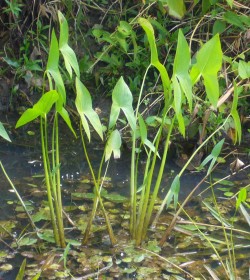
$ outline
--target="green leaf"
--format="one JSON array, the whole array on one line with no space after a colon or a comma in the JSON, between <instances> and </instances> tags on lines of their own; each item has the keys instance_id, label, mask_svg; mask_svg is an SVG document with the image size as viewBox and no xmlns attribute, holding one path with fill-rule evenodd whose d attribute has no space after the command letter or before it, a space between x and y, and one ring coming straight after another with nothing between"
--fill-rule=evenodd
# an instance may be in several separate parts
<instances>
[{"instance_id":1,"label":"green leaf","mask_svg":"<svg viewBox=\"0 0 250 280\"><path fill-rule=\"evenodd\" d=\"M146 125L141 115L142 114L138 114L139 125L141 140L143 144L146 141L147 137L147 130Z\"/></svg>"},{"instance_id":2,"label":"green leaf","mask_svg":"<svg viewBox=\"0 0 250 280\"><path fill-rule=\"evenodd\" d=\"M132 130L136 130L136 122L132 105L133 101L133 97L131 92L129 88L122 77L118 80L118 81L112 93L112 104L109 123L109 128L113 128L116 123L121 109L123 111Z\"/></svg>"},{"instance_id":3,"label":"green leaf","mask_svg":"<svg viewBox=\"0 0 250 280\"><path fill-rule=\"evenodd\" d=\"M167 4L168 4L169 14L169 15L174 17L178 19L182 19L184 16L186 12L186 8L185 5L184 0L166 0Z\"/></svg>"},{"instance_id":4,"label":"green leaf","mask_svg":"<svg viewBox=\"0 0 250 280\"><path fill-rule=\"evenodd\" d=\"M103 132L101 123L98 114L93 110L92 105L92 101L91 96L88 90L84 85L79 79L77 76L75 81L76 85L76 92L77 94L75 102L77 110L81 118L82 124L85 131L90 142L90 131L87 119L91 124L102 140L103 138Z\"/></svg>"},{"instance_id":5,"label":"green leaf","mask_svg":"<svg viewBox=\"0 0 250 280\"><path fill-rule=\"evenodd\" d=\"M40 239L53 243L55 242L54 235L52 230L47 229L45 230L41 231L43 232L37 232L37 235Z\"/></svg>"},{"instance_id":6,"label":"green leaf","mask_svg":"<svg viewBox=\"0 0 250 280\"><path fill-rule=\"evenodd\" d=\"M52 32L50 49L49 51L49 55L46 70L47 74L50 84L50 89L54 88L53 87L51 79L51 77L53 78L58 92L60 95L61 103L64 104L66 103L66 93L63 80L58 67L59 63L59 48L57 39L54 30Z\"/></svg>"},{"instance_id":7,"label":"green leaf","mask_svg":"<svg viewBox=\"0 0 250 280\"><path fill-rule=\"evenodd\" d=\"M151 24L148 20L143 18L139 18L138 21L144 30L147 36L149 42L151 54L151 63L160 73L161 78L164 90L164 95L166 100L168 101L170 97L169 94L170 84L170 80L168 74L164 65L159 62L157 49L155 40L154 31L154 30Z\"/></svg>"},{"instance_id":8,"label":"green leaf","mask_svg":"<svg viewBox=\"0 0 250 280\"><path fill-rule=\"evenodd\" d=\"M0 136L4 138L6 140L10 142L11 142L11 141L7 132L4 127L2 123L0 121Z\"/></svg>"},{"instance_id":9,"label":"green leaf","mask_svg":"<svg viewBox=\"0 0 250 280\"><path fill-rule=\"evenodd\" d=\"M246 201L247 197L247 190L246 188L242 188L239 192L237 197L236 204L236 210L240 209L239 208L241 203Z\"/></svg>"},{"instance_id":10,"label":"green leaf","mask_svg":"<svg viewBox=\"0 0 250 280\"><path fill-rule=\"evenodd\" d=\"M132 27L131 26L128 22L124 21L120 21L119 25L117 29L120 34L125 38L131 35L132 31Z\"/></svg>"},{"instance_id":11,"label":"green leaf","mask_svg":"<svg viewBox=\"0 0 250 280\"><path fill-rule=\"evenodd\" d=\"M181 30L179 30L178 39L178 41L176 53L174 61L173 76L176 76L177 79L180 84L182 90L185 94L186 97L188 101L190 112L192 109L192 83L191 79L189 75L189 69L191 61L191 57L188 44Z\"/></svg>"},{"instance_id":12,"label":"green leaf","mask_svg":"<svg viewBox=\"0 0 250 280\"><path fill-rule=\"evenodd\" d=\"M147 146L154 154L156 150L155 147L152 142L147 139L147 128L145 123L141 115L139 114L138 113L139 127L140 131L140 135L142 143L146 146Z\"/></svg>"},{"instance_id":13,"label":"green leaf","mask_svg":"<svg viewBox=\"0 0 250 280\"><path fill-rule=\"evenodd\" d=\"M71 130L75 137L77 137L75 132L72 126L71 121L69 115L67 111L64 107L61 107L60 110L58 108L58 112L66 123L70 130Z\"/></svg>"},{"instance_id":14,"label":"green leaf","mask_svg":"<svg viewBox=\"0 0 250 280\"><path fill-rule=\"evenodd\" d=\"M238 88L235 82L234 83L234 95L233 102L232 106L231 111L230 113L234 121L234 125L235 127L237 137L235 137L234 141L234 145L238 139L239 144L241 142L242 132L241 122L237 108L238 104Z\"/></svg>"},{"instance_id":15,"label":"green leaf","mask_svg":"<svg viewBox=\"0 0 250 280\"><path fill-rule=\"evenodd\" d=\"M242 29L243 30L245 30L245 28L242 20L240 16L239 16L235 13L231 11L226 11L228 12L225 12L223 16L225 21L228 22L228 23L238 27Z\"/></svg>"},{"instance_id":16,"label":"green leaf","mask_svg":"<svg viewBox=\"0 0 250 280\"><path fill-rule=\"evenodd\" d=\"M19 271L15 279L16 280L20 280L24 279L25 273L26 262L26 258L25 258L22 263L20 267Z\"/></svg>"},{"instance_id":17,"label":"green leaf","mask_svg":"<svg viewBox=\"0 0 250 280\"><path fill-rule=\"evenodd\" d=\"M210 40L205 44L202 47L198 52L196 57L197 61L195 65L192 67L191 74L191 78L194 84L199 80L202 75L203 77L207 95L210 102L216 109L219 96L219 87L217 75L218 71L221 69L222 63L222 52L220 42L219 35L217 34Z\"/></svg>"},{"instance_id":18,"label":"green leaf","mask_svg":"<svg viewBox=\"0 0 250 280\"><path fill-rule=\"evenodd\" d=\"M228 4L230 7L231 9L233 6L233 4L234 0L226 0Z\"/></svg>"},{"instance_id":19,"label":"green leaf","mask_svg":"<svg viewBox=\"0 0 250 280\"><path fill-rule=\"evenodd\" d=\"M213 36L217 34L218 32L219 34L224 32L226 28L226 24L225 22L220 20L216 20L214 23L213 28Z\"/></svg>"},{"instance_id":20,"label":"green leaf","mask_svg":"<svg viewBox=\"0 0 250 280\"><path fill-rule=\"evenodd\" d=\"M33 107L26 110L22 115L17 122L16 127L17 128L30 122L40 116L44 117L50 110L53 104L58 100L59 96L56 90L51 90L43 95L39 100Z\"/></svg>"},{"instance_id":21,"label":"green leaf","mask_svg":"<svg viewBox=\"0 0 250 280\"><path fill-rule=\"evenodd\" d=\"M179 191L180 191L180 179L179 175L176 175L176 176L173 181L170 188L169 192L169 196L167 200L167 207L168 209L170 202L171 204L171 202L174 197L174 208L176 209L177 207Z\"/></svg>"},{"instance_id":22,"label":"green leaf","mask_svg":"<svg viewBox=\"0 0 250 280\"><path fill-rule=\"evenodd\" d=\"M128 197L123 196L119 194L113 193L106 193L108 194L104 194L103 197L108 200L116 203L121 203L127 201L128 201Z\"/></svg>"},{"instance_id":23,"label":"green leaf","mask_svg":"<svg viewBox=\"0 0 250 280\"><path fill-rule=\"evenodd\" d=\"M149 21L143 18L139 18L138 21L140 25L141 25L145 32L147 36L149 42L151 53L151 64L153 65L159 61L158 58L158 53L155 40L154 31L153 27L152 26Z\"/></svg>"},{"instance_id":24,"label":"green leaf","mask_svg":"<svg viewBox=\"0 0 250 280\"><path fill-rule=\"evenodd\" d=\"M60 27L60 33L59 44L59 48L63 56L65 64L65 66L71 78L72 78L72 68L73 68L76 75L80 78L80 74L79 67L75 53L72 48L68 45L68 25L67 21L63 15L60 11L58 11L58 15Z\"/></svg>"},{"instance_id":25,"label":"green leaf","mask_svg":"<svg viewBox=\"0 0 250 280\"><path fill-rule=\"evenodd\" d=\"M37 239L35 238L25 237L21 239L18 241L18 246L30 246L36 243L37 241Z\"/></svg>"},{"instance_id":26,"label":"green leaf","mask_svg":"<svg viewBox=\"0 0 250 280\"><path fill-rule=\"evenodd\" d=\"M178 82L176 77L174 75L172 78L174 90L174 109L176 113L176 115L178 122L179 126L178 127L179 130L183 136L184 138L185 136L185 127L184 120L182 114L182 107L181 109L182 101L182 94L181 90L180 85Z\"/></svg>"},{"instance_id":27,"label":"green leaf","mask_svg":"<svg viewBox=\"0 0 250 280\"><path fill-rule=\"evenodd\" d=\"M111 156L112 152L113 152L115 160L116 158L120 158L120 153L121 143L121 138L120 134L118 130L114 130L110 135L107 142L105 149L105 161L109 160Z\"/></svg>"},{"instance_id":28,"label":"green leaf","mask_svg":"<svg viewBox=\"0 0 250 280\"><path fill-rule=\"evenodd\" d=\"M217 143L211 152L211 154L206 157L200 165L199 169L200 168L202 168L210 161L211 161L210 165L207 172L208 175L211 171L214 165L215 164L220 153L225 139L223 139Z\"/></svg>"},{"instance_id":29,"label":"green leaf","mask_svg":"<svg viewBox=\"0 0 250 280\"><path fill-rule=\"evenodd\" d=\"M248 62L246 62L242 60L240 60L238 66L238 71L241 78L244 79L250 78L250 61Z\"/></svg>"}]
</instances>

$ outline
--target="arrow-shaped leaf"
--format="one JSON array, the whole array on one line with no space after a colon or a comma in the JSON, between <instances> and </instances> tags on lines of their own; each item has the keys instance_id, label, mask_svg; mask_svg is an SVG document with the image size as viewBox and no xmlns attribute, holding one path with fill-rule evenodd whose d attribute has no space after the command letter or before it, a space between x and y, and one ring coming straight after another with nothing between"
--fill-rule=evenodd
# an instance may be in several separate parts
<instances>
[{"instance_id":1,"label":"arrow-shaped leaf","mask_svg":"<svg viewBox=\"0 0 250 280\"><path fill-rule=\"evenodd\" d=\"M217 33L214 37L205 44L202 47L198 52L196 57L197 61L193 67L191 71L191 77L194 84L199 80L202 75L203 77L207 95L210 102L216 108L219 96L219 87L217 75L218 71L221 69L222 63L222 53L219 36Z\"/></svg>"},{"instance_id":2,"label":"arrow-shaped leaf","mask_svg":"<svg viewBox=\"0 0 250 280\"><path fill-rule=\"evenodd\" d=\"M93 110L92 105L92 101L91 96L88 90L79 79L80 78L76 77L76 88L77 96L75 102L77 110L81 118L82 124L89 140L90 142L90 131L87 119L91 124L102 140L103 138L103 134L102 127L98 114Z\"/></svg>"},{"instance_id":3,"label":"arrow-shaped leaf","mask_svg":"<svg viewBox=\"0 0 250 280\"><path fill-rule=\"evenodd\" d=\"M112 104L109 123L109 128L111 128L115 125L119 115L121 109L123 111L125 115L132 130L135 130L136 126L136 122L132 105L133 99L132 93L122 77L118 80L118 81L112 93Z\"/></svg>"},{"instance_id":4,"label":"arrow-shaped leaf","mask_svg":"<svg viewBox=\"0 0 250 280\"><path fill-rule=\"evenodd\" d=\"M16 127L17 128L30 122L37 118L37 117L46 115L50 110L53 104L58 100L59 96L56 90L51 90L43 95L39 100L33 107L26 110L22 115L17 122Z\"/></svg>"}]
</instances>

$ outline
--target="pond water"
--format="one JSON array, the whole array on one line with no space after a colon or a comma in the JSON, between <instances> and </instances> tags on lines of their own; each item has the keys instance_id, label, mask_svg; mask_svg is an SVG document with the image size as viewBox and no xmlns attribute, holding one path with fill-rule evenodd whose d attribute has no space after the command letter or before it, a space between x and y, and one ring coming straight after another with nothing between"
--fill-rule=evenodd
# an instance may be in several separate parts
<instances>
[{"instance_id":1,"label":"pond water","mask_svg":"<svg viewBox=\"0 0 250 280\"><path fill-rule=\"evenodd\" d=\"M39 137L26 135L24 131L17 135L12 143L1 142L0 151L0 158L9 176L25 201L30 201L32 206L31 213L36 212L45 196L42 175L43 170L39 142ZM204 274L204 264L207 260L211 268L220 273L221 265L210 245L208 240L200 238L195 230L193 235L188 222L180 220L178 225L162 250L162 255L170 261L192 273L197 267L202 266L200 274ZM9 236L1 232L0 249L14 255L9 259L0 256L0 264L11 263L13 267L10 271L0 271L3 279L15 279L17 272L24 257L23 251L41 250L44 254L51 247L40 245L33 248L31 244L29 250L27 246L16 248L12 251L9 246L12 242L11 237L19 238L27 224L20 212L15 194L10 191L10 187L2 172L0 178L1 189L0 204L0 221L17 220L18 225ZM62 185L65 206L78 207L82 204L82 201L72 199L72 194L81 188L90 192L92 188L91 183L86 180L90 178L88 166L84 157L81 143L70 135L63 138L61 163ZM119 219L118 225L114 222L116 230L121 238L122 248L116 250L110 249L109 242L105 243L106 233L102 232L93 239L92 254L97 255L111 255L122 261L116 263L120 270L128 269L125 273L110 269L105 275L111 279L153 279L148 276L143 278L143 274L138 267L134 271L135 258L132 266L128 260L133 255L138 257L142 256L128 247L128 237L120 228L119 223L124 223ZM124 151L121 159L110 161L108 171L106 176L111 178L111 184L107 184L107 191L119 193L124 196L129 196L129 177L130 155L129 151ZM240 229L245 233L237 232L238 238L236 242L240 248L236 250L237 262L237 270L241 271L239 279L247 279L248 274L247 261L250 257L249 250L249 228L246 223L239 219L235 222L240 221ZM184 174L181 180L180 200L182 201L199 182L204 176L203 172L189 172ZM201 212L201 197L195 199L199 193L208 187L209 183L204 183L187 207L188 212L196 217L200 216L200 223L209 214L214 221L214 217L207 211ZM163 198L175 175L180 169L171 159L166 166L165 174L163 180L161 194ZM178 270L172 268L158 260L157 274L166 276L154 279L190 279L188 278L179 278ZM103 148L102 144L97 142L88 147L93 165L97 170ZM221 230L216 230L212 236L213 240L217 239L216 249L222 248L221 256L224 261L227 257L225 238ZM248 183L249 179L248 170L233 178L235 184L243 185ZM159 229L164 228L171 220L174 211L171 207L169 216L163 216L159 221ZM230 174L229 162L213 176L220 178ZM231 202L227 204L223 202L221 210L231 212L232 216ZM148 261L144 261L143 265L138 262L145 269L152 266L152 255ZM76 264L72 261L73 274L79 275L81 267L77 268ZM42 279L58 279L64 277L55 277L50 274ZM156 244L144 250L157 249L153 252L158 253ZM160 237L156 231L152 233L153 240ZM211 197L211 192L204 192L203 197ZM216 192L216 196L223 196L224 190ZM207 233L213 233L214 228L207 227ZM127 260L120 256L121 252L129 256ZM85 182L79 188L79 182L84 178ZM167 278L172 275L176 275L176 278ZM144 251L144 258L149 253ZM149 270L148 275L155 273ZM102 252L96 251L102 247ZM90 270L84 270L88 275ZM218 185L217 188L226 186ZM92 279L97 279L95 274ZM162 267L160 273L158 267ZM86 265L83 260L82 266ZM102 222L98 222L100 227ZM124 211L121 207L120 212ZM72 218L75 215L73 211ZM102 260L102 264L106 262Z\"/></svg>"}]
</instances>

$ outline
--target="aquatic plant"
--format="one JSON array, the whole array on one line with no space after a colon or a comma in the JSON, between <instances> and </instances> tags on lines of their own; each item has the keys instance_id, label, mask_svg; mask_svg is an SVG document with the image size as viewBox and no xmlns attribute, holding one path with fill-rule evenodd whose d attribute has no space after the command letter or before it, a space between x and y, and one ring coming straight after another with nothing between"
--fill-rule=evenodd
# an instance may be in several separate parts
<instances>
[{"instance_id":1,"label":"aquatic plant","mask_svg":"<svg viewBox=\"0 0 250 280\"><path fill-rule=\"evenodd\" d=\"M165 67L159 62L153 27L149 21L140 17L138 21L146 33L150 48L151 54L151 62L145 73L139 97L135 114L137 125L137 131L132 131L132 147L130 193L130 216L130 231L132 238L136 239L136 244L140 245L146 236L147 230L152 220L154 207L163 176L163 172L170 144L173 129L178 130L185 138L185 124L183 114L183 105L188 103L189 112L192 113L193 103L193 94L192 90L193 86L203 78L207 101L211 103L211 108L217 108L224 102L219 102L219 84L217 75L222 65L222 52L218 33L197 51L195 63L191 64L191 56L188 44L181 30L179 30L177 47L174 61L172 78L170 79ZM142 96L145 78L150 67L156 68L159 72L163 88L164 102L164 107L161 114L160 125L152 144L147 138L147 128L142 118L139 113L139 108ZM178 197L180 189L180 177L193 158L207 141L213 137L216 133L224 127L230 116L234 121L239 142L241 138L241 127L237 110L236 110L238 101L237 86L235 86L235 92L233 104L230 113L223 123L215 132L211 134L203 144L195 151L179 174L174 179L169 191L162 203L161 210L173 200L175 208L177 207ZM138 184L138 162L142 145L147 148L147 156L142 185L140 192L139 206L137 205L139 185ZM216 154L211 153L203 164L210 162L209 173L216 161L223 142L220 142L219 148L215 148ZM160 157L158 152L160 140L163 138L163 128L167 128L167 136L165 142L163 155ZM153 184L153 176L156 172L155 165L158 157L160 161L160 168L157 172L156 182Z\"/></svg>"}]
</instances>

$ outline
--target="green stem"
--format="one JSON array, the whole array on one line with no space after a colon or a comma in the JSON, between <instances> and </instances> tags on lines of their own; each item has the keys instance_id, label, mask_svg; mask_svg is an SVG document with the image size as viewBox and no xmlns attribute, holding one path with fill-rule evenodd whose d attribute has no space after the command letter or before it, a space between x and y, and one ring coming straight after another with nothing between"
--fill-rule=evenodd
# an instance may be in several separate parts
<instances>
[{"instance_id":1,"label":"green stem","mask_svg":"<svg viewBox=\"0 0 250 280\"><path fill-rule=\"evenodd\" d=\"M161 138L163 125L163 122L162 122L157 134L156 142L155 147L155 152L154 152L152 161L148 175L146 184L145 195L142 199L143 199L143 203L142 212L141 211L139 218L138 216L139 223L136 232L136 245L138 246L141 244L143 236L142 236L144 225L145 219L147 212L149 199L151 188L153 176L154 173L157 156L158 146L159 148L159 143Z\"/></svg>"},{"instance_id":2,"label":"green stem","mask_svg":"<svg viewBox=\"0 0 250 280\"><path fill-rule=\"evenodd\" d=\"M25 204L22 199L15 187L8 175L1 161L0 162L0 166L5 176L15 193L20 202L24 209L31 223L31 224L35 231L37 231L38 230L33 221L32 218L29 213L27 209Z\"/></svg>"},{"instance_id":3,"label":"green stem","mask_svg":"<svg viewBox=\"0 0 250 280\"><path fill-rule=\"evenodd\" d=\"M209 175L208 173L201 181L190 193L181 205L179 209L176 213L172 221L167 230L163 236L160 242L160 246L162 246L166 240L172 230L179 215L183 208L189 200L192 195L195 191L205 180ZM178 174L179 178L182 175L186 168L193 158L204 145L219 131L222 129L228 120L230 116L230 114L225 120L222 125L215 130L195 151L192 155L189 160ZM170 193L170 189L162 202L162 203L153 222L153 225L157 225L156 224L167 202L171 192Z\"/></svg>"},{"instance_id":4,"label":"green stem","mask_svg":"<svg viewBox=\"0 0 250 280\"><path fill-rule=\"evenodd\" d=\"M131 166L130 187L130 233L133 239L136 235L136 207L137 197L136 192L137 194L136 167L136 163L135 165L136 159L136 130L132 132L132 147L131 162ZM138 118L138 116L139 108L142 96L146 78L148 72L151 66L151 63L147 68L145 72L140 90L140 94L139 95L136 109L135 116L136 122Z\"/></svg>"},{"instance_id":5,"label":"green stem","mask_svg":"<svg viewBox=\"0 0 250 280\"><path fill-rule=\"evenodd\" d=\"M96 177L88 155L82 129L82 124L80 124L80 127L81 139L84 151L90 170L94 183L95 190L96 200L94 200L94 205L92 211L91 216L88 223L86 231L86 234L84 234L84 238L82 242L82 244L86 244L86 243L88 239L91 228L92 222L94 218L98 204L99 201L100 203L101 209L103 213L107 227L110 239L112 245L116 245L116 240L114 235L113 232L112 227L103 203L100 193L101 188L99 186L100 182L100 178L99 177L96 181ZM100 176L101 172L101 168L103 164L104 160L104 153L103 156L100 167L98 177Z\"/></svg>"},{"instance_id":6,"label":"green stem","mask_svg":"<svg viewBox=\"0 0 250 280\"><path fill-rule=\"evenodd\" d=\"M63 215L62 211L63 207L62 205L61 190L61 183L60 164L60 154L59 135L58 118L58 114L56 112L55 117L55 123L54 121L55 127L55 138L56 158L56 177L56 186L57 200L56 213L58 226L60 241L62 249L63 248L67 247L66 246L64 234Z\"/></svg>"},{"instance_id":7,"label":"green stem","mask_svg":"<svg viewBox=\"0 0 250 280\"><path fill-rule=\"evenodd\" d=\"M57 227L55 214L51 189L51 184L48 166L47 157L48 152L47 145L46 146L47 141L44 134L47 134L44 132L44 128L46 132L46 121L47 123L46 114L44 117L44 123L42 116L40 119L41 140L42 148L42 152L44 167L45 179L47 190L47 194L50 212L51 219L52 225L55 241L58 246L60 246L60 240Z\"/></svg>"},{"instance_id":8,"label":"green stem","mask_svg":"<svg viewBox=\"0 0 250 280\"><path fill-rule=\"evenodd\" d=\"M147 210L146 221L145 219L144 227L143 238L145 238L146 234L150 221L157 196L159 191L159 189L162 179L167 156L170 143L170 139L175 120L175 115L172 119L171 125L168 132L167 138L165 144L164 151L162 157L162 159L159 172L158 173L157 180L154 189L153 194L152 194L149 206Z\"/></svg>"}]
</instances>

